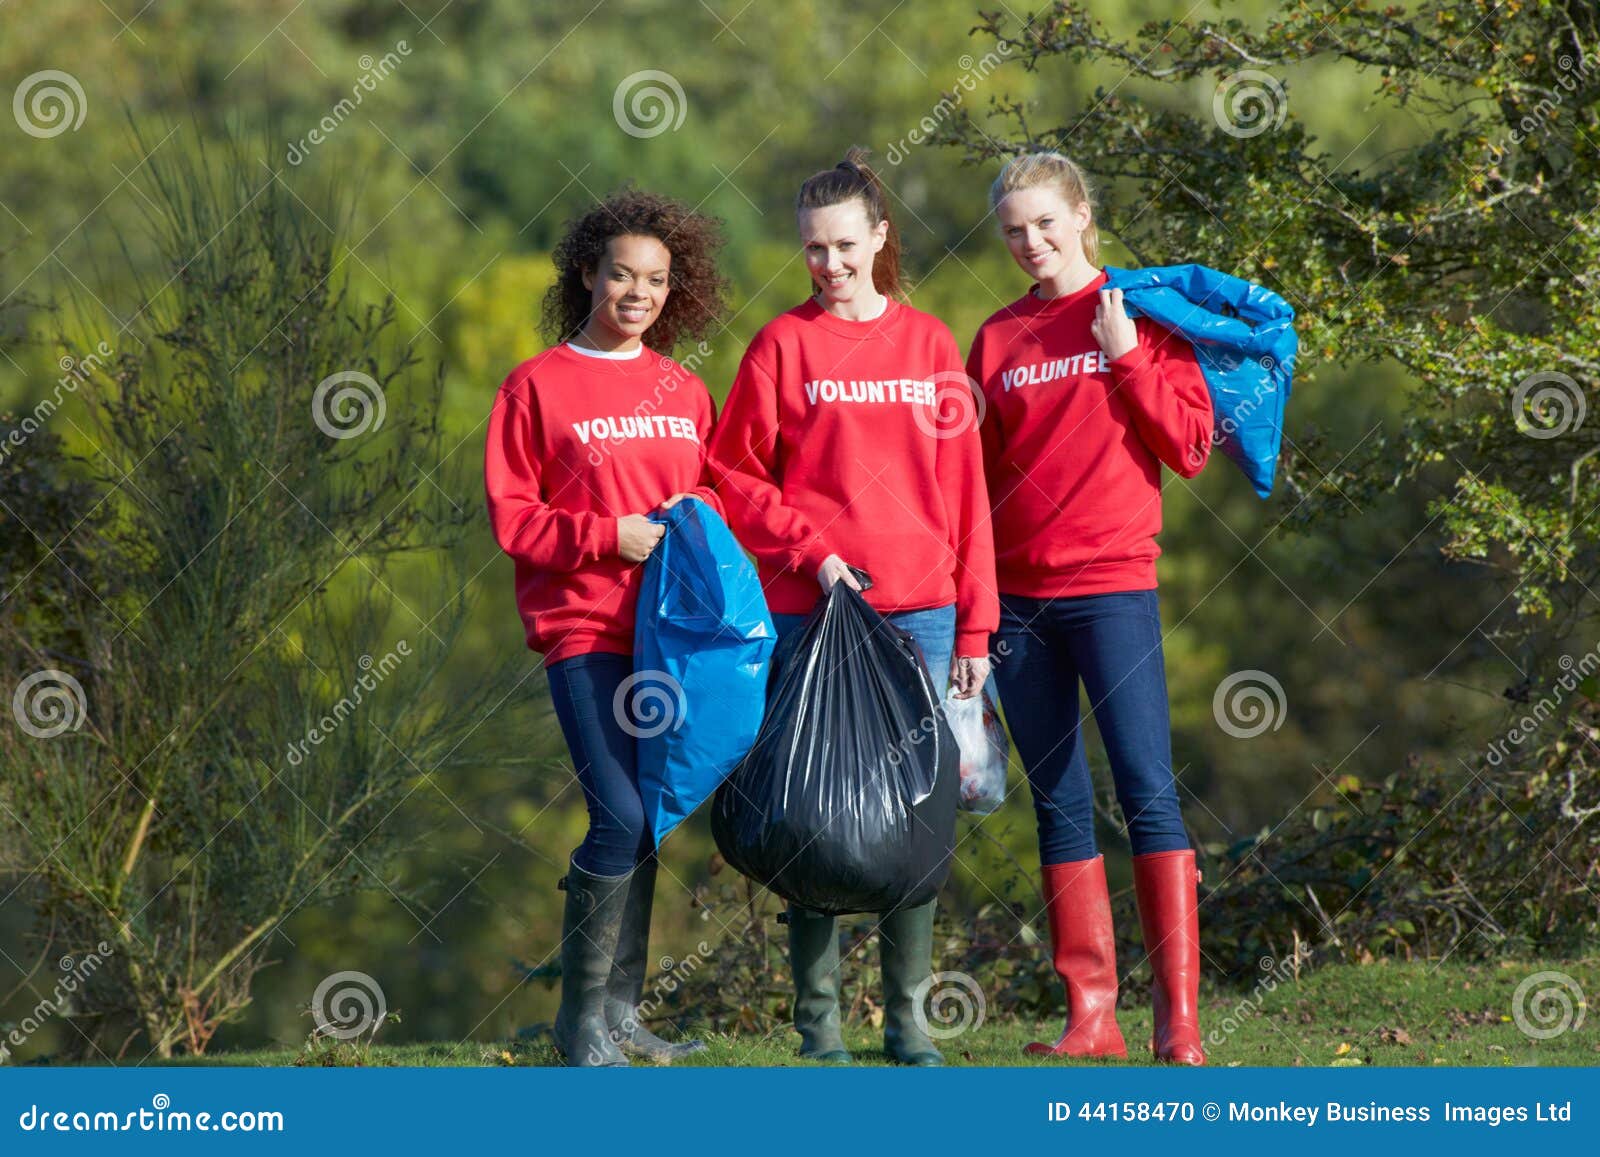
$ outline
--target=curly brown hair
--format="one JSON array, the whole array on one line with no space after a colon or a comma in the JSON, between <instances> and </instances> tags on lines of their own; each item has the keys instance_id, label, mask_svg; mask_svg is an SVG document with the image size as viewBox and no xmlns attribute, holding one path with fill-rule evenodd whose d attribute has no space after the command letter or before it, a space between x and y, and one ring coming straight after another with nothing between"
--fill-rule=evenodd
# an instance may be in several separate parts
<instances>
[{"instance_id":1,"label":"curly brown hair","mask_svg":"<svg viewBox=\"0 0 1600 1157\"><path fill-rule=\"evenodd\" d=\"M671 353L682 341L703 339L726 311L729 284L718 269L717 254L723 243L720 222L666 196L623 188L568 222L551 258L558 274L543 300L541 331L552 345L580 334L592 311L592 292L584 285L583 274L597 269L611 239L620 236L650 236L659 240L670 251L669 294L659 316L643 336L643 343L659 352Z\"/></svg>"}]
</instances>

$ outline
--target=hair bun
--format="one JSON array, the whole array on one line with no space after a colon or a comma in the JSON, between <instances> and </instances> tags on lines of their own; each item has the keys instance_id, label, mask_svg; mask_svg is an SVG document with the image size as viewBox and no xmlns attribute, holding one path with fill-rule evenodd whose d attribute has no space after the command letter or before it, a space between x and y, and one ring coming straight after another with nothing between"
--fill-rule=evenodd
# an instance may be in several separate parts
<instances>
[{"instance_id":1,"label":"hair bun","mask_svg":"<svg viewBox=\"0 0 1600 1157\"><path fill-rule=\"evenodd\" d=\"M865 211L869 225L887 221L888 227L884 245L873 260L873 282L878 291L892 297L903 298L899 235L890 213L887 194L881 181L867 163L870 152L856 144L848 149L843 159L829 169L818 171L803 182L795 199L795 209L800 212L859 200Z\"/></svg>"}]
</instances>

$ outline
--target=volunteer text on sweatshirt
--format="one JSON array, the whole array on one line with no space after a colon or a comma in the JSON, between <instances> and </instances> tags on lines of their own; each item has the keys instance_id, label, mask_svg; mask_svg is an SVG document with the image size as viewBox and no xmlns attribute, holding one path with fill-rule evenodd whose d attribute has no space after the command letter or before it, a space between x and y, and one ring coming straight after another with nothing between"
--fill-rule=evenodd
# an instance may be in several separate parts
<instances>
[{"instance_id":1,"label":"volunteer text on sweatshirt","mask_svg":"<svg viewBox=\"0 0 1600 1157\"><path fill-rule=\"evenodd\" d=\"M648 513L674 493L691 492L722 512L721 502L705 484L705 441L714 422L714 405L702 381L672 360L645 349L631 360L590 357L563 343L517 366L500 386L489 421L485 460L485 480L490 520L498 543L514 560L516 596L529 647L544 654L546 664L588 652L632 653L636 603L644 567L623 561L617 554L619 516Z\"/></svg>"},{"instance_id":2,"label":"volunteer text on sweatshirt","mask_svg":"<svg viewBox=\"0 0 1600 1157\"><path fill-rule=\"evenodd\" d=\"M1180 337L1142 317L1134 320L1140 341L1136 349L1113 361L1104 354L1090 331L1104 272L1080 291L1044 302L1031 292L992 316L980 327L967 361L968 371L981 386L987 402L982 434L993 524L998 586L1001 593L1046 598L1153 589L1156 585L1157 534L1161 526L1161 464L1188 478L1198 473L1208 457L1214 428L1210 396L1190 345Z\"/></svg>"},{"instance_id":3,"label":"volunteer text on sweatshirt","mask_svg":"<svg viewBox=\"0 0 1600 1157\"><path fill-rule=\"evenodd\" d=\"M713 439L710 453L713 478L739 540L755 556L770 608L777 613L808 613L821 595L816 571L830 553L870 573L874 584L864 598L882 613L956 604L956 655L983 656L999 619L975 401L953 338L942 322L894 300L873 321L843 321L810 300L776 318L756 335L743 359Z\"/></svg>"}]
</instances>

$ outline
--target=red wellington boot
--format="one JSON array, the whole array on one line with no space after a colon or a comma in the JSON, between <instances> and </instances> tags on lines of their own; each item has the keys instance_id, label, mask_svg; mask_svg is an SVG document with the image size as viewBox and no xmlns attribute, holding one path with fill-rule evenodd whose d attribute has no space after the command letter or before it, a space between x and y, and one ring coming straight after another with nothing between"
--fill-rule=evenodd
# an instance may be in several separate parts
<instances>
[{"instance_id":1,"label":"red wellington boot","mask_svg":"<svg viewBox=\"0 0 1600 1157\"><path fill-rule=\"evenodd\" d=\"M1135 887L1145 945L1153 971L1154 1029L1151 1046L1158 1059L1191 1065L1205 1064L1198 1023L1198 991L1200 960L1197 902L1198 874L1193 850L1185 849L1133 856Z\"/></svg>"},{"instance_id":2,"label":"red wellington boot","mask_svg":"<svg viewBox=\"0 0 1600 1157\"><path fill-rule=\"evenodd\" d=\"M1127 1057L1125 1042L1115 1018L1118 980L1112 920L1103 857L1043 866L1042 871L1055 970L1065 983L1068 1009L1068 1023L1055 1045L1038 1042L1027 1045L1027 1054L1084 1057Z\"/></svg>"}]
</instances>

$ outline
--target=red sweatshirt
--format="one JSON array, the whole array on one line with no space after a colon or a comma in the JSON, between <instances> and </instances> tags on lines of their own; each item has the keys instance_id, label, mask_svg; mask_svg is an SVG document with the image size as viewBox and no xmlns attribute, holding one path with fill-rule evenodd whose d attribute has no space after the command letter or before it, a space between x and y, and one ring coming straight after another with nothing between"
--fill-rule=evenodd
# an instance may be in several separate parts
<instances>
[{"instance_id":1,"label":"red sweatshirt","mask_svg":"<svg viewBox=\"0 0 1600 1157\"><path fill-rule=\"evenodd\" d=\"M808 613L821 595L816 571L830 553L870 573L874 584L864 598L882 613L956 605L956 656L984 656L999 618L976 407L952 334L939 320L892 299L880 318L858 322L839 319L810 300L776 318L756 335L744 357L710 447L713 477L740 542L755 556L770 608L776 613Z\"/></svg>"},{"instance_id":2,"label":"red sweatshirt","mask_svg":"<svg viewBox=\"0 0 1600 1157\"><path fill-rule=\"evenodd\" d=\"M715 421L714 405L702 381L671 359L647 349L629 360L588 356L563 343L517 366L500 387L490 416L485 457L485 480L490 519L498 543L514 560L516 595L529 647L544 654L546 664L588 652L632 653L636 603L644 568L617 556L619 516L648 513L674 493L693 492L722 513L721 501L706 486L704 443Z\"/></svg>"},{"instance_id":3,"label":"red sweatshirt","mask_svg":"<svg viewBox=\"0 0 1600 1157\"><path fill-rule=\"evenodd\" d=\"M983 389L988 406L982 432L988 487L992 501L998 587L1002 593L1044 598L1155 589L1156 535L1161 527L1160 470L1162 463L1187 478L1199 473L1210 451L1214 419L1209 393L1189 343L1145 318L1136 319L1138 348L1115 360L1105 357L1090 329L1105 273L1079 291L1046 302L1030 293L993 315L980 327L967 361L968 371Z\"/></svg>"}]
</instances>

